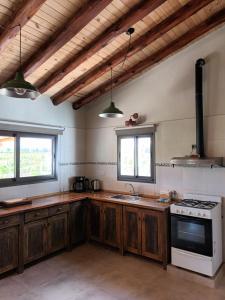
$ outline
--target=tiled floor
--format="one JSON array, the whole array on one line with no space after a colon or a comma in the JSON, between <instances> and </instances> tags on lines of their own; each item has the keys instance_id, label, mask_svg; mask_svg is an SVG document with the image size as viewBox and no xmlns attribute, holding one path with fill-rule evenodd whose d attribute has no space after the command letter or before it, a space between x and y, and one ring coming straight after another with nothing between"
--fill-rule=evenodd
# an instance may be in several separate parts
<instances>
[{"instance_id":1,"label":"tiled floor","mask_svg":"<svg viewBox=\"0 0 225 300\"><path fill-rule=\"evenodd\" d=\"M163 270L161 266L151 261L132 256L126 256L122 257L119 253L93 245L84 245L75 249L71 252L67 252L59 255L35 265L25 270L24 274L15 275L5 278L0 281L0 300L77 300L83 299L87 300L92 299L98 300L121 299L127 299L132 300L134 299L165 300L225 300L225 284L219 288L215 289L206 288L200 285L188 282L184 282L174 275L169 274Z\"/></svg>"}]
</instances>

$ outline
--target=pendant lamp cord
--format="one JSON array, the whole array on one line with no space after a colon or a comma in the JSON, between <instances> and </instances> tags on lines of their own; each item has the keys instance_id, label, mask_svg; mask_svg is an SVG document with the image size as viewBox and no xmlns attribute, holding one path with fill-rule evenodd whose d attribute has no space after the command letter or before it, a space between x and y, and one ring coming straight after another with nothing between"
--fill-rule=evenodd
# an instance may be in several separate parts
<instances>
[{"instance_id":1,"label":"pendant lamp cord","mask_svg":"<svg viewBox=\"0 0 225 300\"><path fill-rule=\"evenodd\" d=\"M131 38L132 34L134 31L129 32L129 31L128 29L127 34L129 34L129 40L127 49L125 55L122 65L121 69L123 69L125 63L128 56L129 50L130 52ZM111 86L110 90L111 96L111 101L112 103L112 98L113 82L113 69L111 65Z\"/></svg>"},{"instance_id":2,"label":"pendant lamp cord","mask_svg":"<svg viewBox=\"0 0 225 300\"><path fill-rule=\"evenodd\" d=\"M110 91L111 99L111 104L112 102L112 97L113 83L113 70L111 66L111 87Z\"/></svg>"},{"instance_id":3,"label":"pendant lamp cord","mask_svg":"<svg viewBox=\"0 0 225 300\"><path fill-rule=\"evenodd\" d=\"M130 49L131 41L131 35L133 34L129 34L129 39L127 51L126 51L124 59L122 65L121 69L123 69L124 65L128 55Z\"/></svg>"},{"instance_id":4,"label":"pendant lamp cord","mask_svg":"<svg viewBox=\"0 0 225 300\"><path fill-rule=\"evenodd\" d=\"M20 71L22 71L22 35L21 24L17 25L19 26L20 34L20 54L19 52L20 58Z\"/></svg>"}]
</instances>

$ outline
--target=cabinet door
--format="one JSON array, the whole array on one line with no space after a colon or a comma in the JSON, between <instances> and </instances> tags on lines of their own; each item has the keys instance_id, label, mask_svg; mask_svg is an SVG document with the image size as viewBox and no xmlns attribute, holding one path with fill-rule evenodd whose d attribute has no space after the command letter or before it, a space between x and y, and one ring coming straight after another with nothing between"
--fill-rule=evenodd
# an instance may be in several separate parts
<instances>
[{"instance_id":1,"label":"cabinet door","mask_svg":"<svg viewBox=\"0 0 225 300\"><path fill-rule=\"evenodd\" d=\"M137 254L141 254L141 214L139 209L138 208L128 207L124 207L124 212L123 210L124 218L123 216L124 222L124 249L128 251Z\"/></svg>"},{"instance_id":2,"label":"cabinet door","mask_svg":"<svg viewBox=\"0 0 225 300\"><path fill-rule=\"evenodd\" d=\"M60 250L68 246L68 238L67 213L61 214L48 218L48 253L52 253L56 251Z\"/></svg>"},{"instance_id":3,"label":"cabinet door","mask_svg":"<svg viewBox=\"0 0 225 300\"><path fill-rule=\"evenodd\" d=\"M120 248L121 246L121 232L122 228L121 224L122 224L121 210L121 206L116 204L105 204L107 203L103 204L103 235L103 239L104 243L105 243L112 246Z\"/></svg>"},{"instance_id":4,"label":"cabinet door","mask_svg":"<svg viewBox=\"0 0 225 300\"><path fill-rule=\"evenodd\" d=\"M161 261L162 261L162 249L163 232L162 228L163 224L162 212L142 210L142 255L151 258Z\"/></svg>"},{"instance_id":5,"label":"cabinet door","mask_svg":"<svg viewBox=\"0 0 225 300\"><path fill-rule=\"evenodd\" d=\"M86 201L82 201L76 202L71 205L71 241L72 245L78 244L85 241L86 240L87 230L87 205Z\"/></svg>"},{"instance_id":6,"label":"cabinet door","mask_svg":"<svg viewBox=\"0 0 225 300\"><path fill-rule=\"evenodd\" d=\"M19 234L18 226L14 226L16 227L5 228L0 230L0 274L18 267L19 246L18 244Z\"/></svg>"},{"instance_id":7,"label":"cabinet door","mask_svg":"<svg viewBox=\"0 0 225 300\"><path fill-rule=\"evenodd\" d=\"M24 226L24 259L25 263L27 263L38 259L46 255L47 253L47 219L44 219L39 221L28 223Z\"/></svg>"},{"instance_id":8,"label":"cabinet door","mask_svg":"<svg viewBox=\"0 0 225 300\"><path fill-rule=\"evenodd\" d=\"M90 239L101 242L103 241L103 225L102 214L102 203L95 201L91 201L89 207L89 231Z\"/></svg>"}]
</instances>

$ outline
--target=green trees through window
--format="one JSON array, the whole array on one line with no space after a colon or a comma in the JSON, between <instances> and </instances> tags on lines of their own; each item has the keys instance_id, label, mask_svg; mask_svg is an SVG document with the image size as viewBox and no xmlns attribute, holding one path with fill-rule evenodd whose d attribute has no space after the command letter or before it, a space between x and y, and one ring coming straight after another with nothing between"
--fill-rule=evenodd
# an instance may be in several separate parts
<instances>
[{"instance_id":1,"label":"green trees through window","mask_svg":"<svg viewBox=\"0 0 225 300\"><path fill-rule=\"evenodd\" d=\"M55 156L56 146L56 136L52 136L41 134L36 134L4 132L0 132L0 186L5 186L13 184L18 184L26 182L31 182L43 180L56 178L55 162L56 154Z\"/></svg>"},{"instance_id":2,"label":"green trees through window","mask_svg":"<svg viewBox=\"0 0 225 300\"><path fill-rule=\"evenodd\" d=\"M7 179L15 177L15 137L9 136L0 136L0 179Z\"/></svg>"}]
</instances>

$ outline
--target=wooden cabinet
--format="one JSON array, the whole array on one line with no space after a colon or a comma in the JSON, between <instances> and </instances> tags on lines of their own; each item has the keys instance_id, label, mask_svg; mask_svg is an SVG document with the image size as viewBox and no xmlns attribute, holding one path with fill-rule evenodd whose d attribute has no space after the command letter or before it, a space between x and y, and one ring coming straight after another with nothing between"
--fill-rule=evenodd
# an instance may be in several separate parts
<instances>
[{"instance_id":1,"label":"wooden cabinet","mask_svg":"<svg viewBox=\"0 0 225 300\"><path fill-rule=\"evenodd\" d=\"M142 213L142 255L151 258L161 261L162 261L163 236L163 215L161 212L148 210L143 210Z\"/></svg>"},{"instance_id":2,"label":"wooden cabinet","mask_svg":"<svg viewBox=\"0 0 225 300\"><path fill-rule=\"evenodd\" d=\"M90 239L110 245L118 248L122 247L121 235L122 227L122 207L118 204L106 203L95 201L90 201L89 208L89 231Z\"/></svg>"},{"instance_id":3,"label":"wooden cabinet","mask_svg":"<svg viewBox=\"0 0 225 300\"><path fill-rule=\"evenodd\" d=\"M14 226L12 227L0 229L0 274L16 268L19 266L19 228L18 226Z\"/></svg>"},{"instance_id":4,"label":"wooden cabinet","mask_svg":"<svg viewBox=\"0 0 225 300\"><path fill-rule=\"evenodd\" d=\"M121 206L116 204L104 203L103 206L103 242L108 245L120 248L121 244L121 240L122 222L122 211Z\"/></svg>"},{"instance_id":5,"label":"wooden cabinet","mask_svg":"<svg viewBox=\"0 0 225 300\"><path fill-rule=\"evenodd\" d=\"M169 253L170 249L168 239L169 235L168 230L168 208L162 211L147 209L131 206L125 203L121 204L113 203L106 201L82 199L69 204L59 204L48 207L30 210L24 213L0 217L0 274L16 268L20 272L22 272L25 264L35 261L49 254L68 247L70 245L76 245L85 241L88 239L100 242L114 247L120 249L122 255L124 250L163 262L165 268L168 261Z\"/></svg>"},{"instance_id":6,"label":"wooden cabinet","mask_svg":"<svg viewBox=\"0 0 225 300\"><path fill-rule=\"evenodd\" d=\"M41 210L37 212L32 212L25 216L25 220L31 220L31 221L24 225L24 263L28 263L34 261L47 255L67 247L68 243L68 220L67 213L59 213L59 206L54 207L50 208L49 212L46 212L46 210ZM49 215L49 213L54 211L57 215L35 221L33 220L43 215L44 216ZM61 210L64 211L64 209Z\"/></svg>"},{"instance_id":7,"label":"wooden cabinet","mask_svg":"<svg viewBox=\"0 0 225 300\"><path fill-rule=\"evenodd\" d=\"M64 213L48 218L48 230L47 234L48 242L48 248L47 250L48 254L55 252L64 248L66 248L68 239L68 230L67 219L67 215L68 214Z\"/></svg>"},{"instance_id":8,"label":"wooden cabinet","mask_svg":"<svg viewBox=\"0 0 225 300\"><path fill-rule=\"evenodd\" d=\"M34 221L36 222L27 223L24 228L24 262L27 263L38 259L46 255L47 253L47 219L42 219L44 220Z\"/></svg>"},{"instance_id":9,"label":"wooden cabinet","mask_svg":"<svg viewBox=\"0 0 225 300\"><path fill-rule=\"evenodd\" d=\"M125 250L134 253L142 255L156 260L161 261L166 265L168 260L167 253L167 231L166 227L167 216L167 212L164 212L147 209L143 209L125 206L123 211L124 221L124 246Z\"/></svg>"},{"instance_id":10,"label":"wooden cabinet","mask_svg":"<svg viewBox=\"0 0 225 300\"><path fill-rule=\"evenodd\" d=\"M101 242L103 241L103 220L102 207L102 203L97 201L90 201L89 208L89 238L96 241Z\"/></svg>"},{"instance_id":11,"label":"wooden cabinet","mask_svg":"<svg viewBox=\"0 0 225 300\"><path fill-rule=\"evenodd\" d=\"M71 243L72 245L76 245L81 243L85 241L87 237L87 211L88 213L87 201L82 200L71 204L70 215L70 225Z\"/></svg>"},{"instance_id":12,"label":"wooden cabinet","mask_svg":"<svg viewBox=\"0 0 225 300\"><path fill-rule=\"evenodd\" d=\"M141 217L140 210L136 208L130 207L125 207L124 210L123 214L124 226L124 250L137 254L141 254Z\"/></svg>"}]
</instances>

